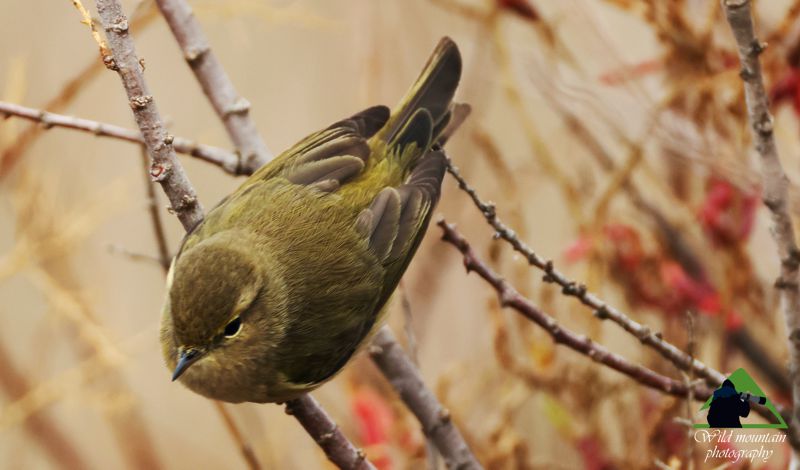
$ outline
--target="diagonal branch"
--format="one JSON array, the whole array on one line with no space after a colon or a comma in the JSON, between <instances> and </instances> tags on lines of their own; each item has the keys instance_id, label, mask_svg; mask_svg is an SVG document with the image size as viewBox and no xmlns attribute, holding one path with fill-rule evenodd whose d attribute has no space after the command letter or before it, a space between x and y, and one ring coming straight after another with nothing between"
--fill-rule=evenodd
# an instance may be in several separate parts
<instances>
[{"instance_id":1,"label":"diagonal branch","mask_svg":"<svg viewBox=\"0 0 800 470\"><path fill-rule=\"evenodd\" d=\"M780 275L775 284L781 299L781 306L789 335L790 370L793 400L792 423L797 426L800 420L800 325L800 256L790 215L788 190L790 183L781 164L773 134L773 120L769 110L768 96L764 85L759 56L766 46L755 37L750 0L722 0L722 6L738 46L738 52L741 65L740 75L743 79L748 116L754 134L755 146L761 161L764 196L763 200L770 212L772 221L772 234L776 243L781 264ZM793 468L800 468L800 457L796 453L793 459Z\"/></svg>"},{"instance_id":2,"label":"diagonal branch","mask_svg":"<svg viewBox=\"0 0 800 470\"><path fill-rule=\"evenodd\" d=\"M449 412L438 401L435 396L426 386L418 369L404 351L388 327L384 326L378 331L369 348L370 357L400 396L408 408L416 415L422 426L423 432L432 442L445 461L447 468L465 470L482 468L452 421Z\"/></svg>"},{"instance_id":3,"label":"diagonal branch","mask_svg":"<svg viewBox=\"0 0 800 470\"><path fill-rule=\"evenodd\" d=\"M249 113L251 104L238 94L233 84L219 61L214 54L191 8L185 0L156 0L159 7L182 51L187 62L217 114L224 124L228 134L242 156L243 166L251 173L270 159L270 154L257 129Z\"/></svg>"},{"instance_id":4,"label":"diagonal branch","mask_svg":"<svg viewBox=\"0 0 800 470\"><path fill-rule=\"evenodd\" d=\"M137 124L141 131L146 146L151 157L150 175L161 185L170 202L172 209L187 231L203 220L203 209L176 155L173 147L174 137L168 134L153 98L147 87L129 30L129 23L118 0L95 0L102 26L106 34L112 57L102 57L107 67L118 72L124 87Z\"/></svg>"},{"instance_id":5,"label":"diagonal branch","mask_svg":"<svg viewBox=\"0 0 800 470\"><path fill-rule=\"evenodd\" d=\"M644 344L654 349L682 370L691 370L700 376L710 385L716 387L725 379L724 374L693 358L671 343L663 339L659 333L653 331L647 326L639 323L587 290L585 286L574 281L556 269L552 261L544 259L518 238L516 232L502 222L497 215L495 206L482 200L475 189L470 186L460 173L458 168L449 163L448 171L458 182L460 189L467 193L490 225L494 228L496 237L506 241L532 265L545 272L544 281L559 285L565 295L577 298L582 304L593 309L596 317L613 321Z\"/></svg>"},{"instance_id":6,"label":"diagonal branch","mask_svg":"<svg viewBox=\"0 0 800 470\"><path fill-rule=\"evenodd\" d=\"M442 240L456 247L462 255L464 264L468 272L475 272L496 290L502 307L510 307L540 326L552 337L554 341L582 354L597 362L628 376L641 384L670 395L685 397L691 396L697 400L705 400L712 394L708 387L698 384L692 384L665 376L641 365L631 362L625 358L608 350L602 345L593 341L589 338L567 329L554 318L538 308L528 299L520 294L514 287L479 258L465 238L456 230L454 226L441 219L437 224L443 229ZM754 406L757 413L769 421L773 420L772 412L766 406ZM786 431L793 446L798 446L797 432L791 427ZM779 413L784 414L782 408L774 404Z\"/></svg>"},{"instance_id":7,"label":"diagonal branch","mask_svg":"<svg viewBox=\"0 0 800 470\"><path fill-rule=\"evenodd\" d=\"M337 426L314 398L308 393L298 398L287 402L285 410L287 414L293 415L301 424L315 441L325 452L328 458L342 470L375 470L374 466L367 460L362 450L358 449L350 443Z\"/></svg>"},{"instance_id":8,"label":"diagonal branch","mask_svg":"<svg viewBox=\"0 0 800 470\"><path fill-rule=\"evenodd\" d=\"M551 335L554 341L589 357L595 361L620 372L647 386L671 395L684 397L690 392L701 400L710 396L710 390L704 386L694 385L688 388L685 382L667 377L643 366L631 362L623 357L608 350L602 345L572 331L559 324L556 319L539 309L528 299L520 294L511 284L490 268L479 258L465 238L456 230L455 226L442 219L436 224L443 229L442 240L456 247L462 254L465 267L468 272L475 272L497 291L501 306L512 308L540 326Z\"/></svg>"}]
</instances>

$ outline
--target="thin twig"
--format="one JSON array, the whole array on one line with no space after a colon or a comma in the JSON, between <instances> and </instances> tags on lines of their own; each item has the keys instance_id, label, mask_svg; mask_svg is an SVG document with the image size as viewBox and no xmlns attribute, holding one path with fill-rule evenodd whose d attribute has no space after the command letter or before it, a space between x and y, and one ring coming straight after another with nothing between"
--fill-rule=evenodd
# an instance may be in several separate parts
<instances>
[{"instance_id":1,"label":"thin twig","mask_svg":"<svg viewBox=\"0 0 800 470\"><path fill-rule=\"evenodd\" d=\"M92 37L99 47L101 57L106 57L111 55L107 45L103 39L103 38L97 29L95 23L87 9L82 4L81 0L72 0L73 5L79 12L82 18L81 22L89 27Z\"/></svg>"},{"instance_id":2,"label":"thin twig","mask_svg":"<svg viewBox=\"0 0 800 470\"><path fill-rule=\"evenodd\" d=\"M686 351L690 358L694 358L696 346L695 329L695 319L692 311L686 311L686 320L688 340L687 342ZM686 466L687 470L694 470L695 452L696 447L692 441L693 427L688 427L687 432L686 459ZM690 390L686 400L686 406L687 422L691 423L693 416L693 404L694 398ZM681 371L684 377L685 382L687 386L692 383L694 379L691 368L687 371Z\"/></svg>"},{"instance_id":3,"label":"thin twig","mask_svg":"<svg viewBox=\"0 0 800 470\"><path fill-rule=\"evenodd\" d=\"M239 430L233 418L225 407L224 403L219 401L213 400L215 407L222 418L230 434L236 443L244 457L248 465L251 470L260 470L261 466L252 447Z\"/></svg>"},{"instance_id":4,"label":"thin twig","mask_svg":"<svg viewBox=\"0 0 800 470\"><path fill-rule=\"evenodd\" d=\"M494 237L505 240L532 265L544 271L543 281L557 284L562 287L562 294L577 298L581 303L594 310L594 315L601 320L610 319L632 335L670 361L681 370L691 370L698 375L709 385L716 388L725 380L725 375L699 360L690 356L662 337L660 333L654 333L648 326L640 324L622 312L588 291L585 286L570 279L556 269L552 261L543 259L517 237L516 233L502 222L497 216L494 204L485 202L479 197L476 190L471 187L448 158L447 170L457 181L460 189L467 193L488 222L495 230ZM788 436L793 447L800 449L800 432L797 425L789 422ZM756 410L768 420L773 418L770 412L762 406ZM785 419L789 416L786 410L779 404L774 404L775 408Z\"/></svg>"},{"instance_id":5,"label":"thin twig","mask_svg":"<svg viewBox=\"0 0 800 470\"><path fill-rule=\"evenodd\" d=\"M740 75L744 83L745 94L748 116L754 134L755 146L761 160L764 202L770 212L772 221L772 234L776 243L781 265L780 275L774 284L779 293L783 313L789 335L789 367L792 384L793 408L791 421L794 426L800 423L800 340L800 251L797 245L789 208L789 181L781 164L773 134L773 120L769 110L768 96L764 86L759 56L766 46L756 38L752 19L750 0L722 0L722 6L738 46L738 52L741 65ZM792 468L800 468L800 455L795 451L792 460Z\"/></svg>"},{"instance_id":6,"label":"thin twig","mask_svg":"<svg viewBox=\"0 0 800 470\"><path fill-rule=\"evenodd\" d=\"M642 384L668 394L683 397L687 396L690 388L695 396L705 400L711 393L707 387L696 385L689 387L684 382L664 376L643 366L631 362L619 355L614 353L587 337L576 333L559 324L555 319L535 306L530 300L523 296L509 283L480 260L466 239L456 230L454 225L448 224L444 219L436 223L443 229L442 240L454 246L461 252L466 269L479 275L497 291L501 306L512 308L539 325L549 333L555 342L564 345L632 378Z\"/></svg>"},{"instance_id":7,"label":"thin twig","mask_svg":"<svg viewBox=\"0 0 800 470\"><path fill-rule=\"evenodd\" d=\"M172 148L173 138L167 134L152 96L148 94L146 86L128 29L128 24L119 0L95 0L113 57L103 59L111 69L119 72L137 123L143 135L152 163L150 173L161 186L171 203L174 211L187 231L203 220L203 210L196 197L195 192ZM361 452L351 444L312 397L306 395L289 403L287 407L325 452L332 461L344 463L360 463L360 465L343 466L342 468L373 468Z\"/></svg>"},{"instance_id":8,"label":"thin twig","mask_svg":"<svg viewBox=\"0 0 800 470\"><path fill-rule=\"evenodd\" d=\"M60 428L58 424L50 418L45 410L40 410L27 417L24 421L25 430L29 433L51 459L54 465L67 469L78 469L89 468L88 463L71 440L75 436ZM0 387L5 393L9 401L15 400L27 394L32 388L24 371L17 367L12 361L9 352L0 343Z\"/></svg>"},{"instance_id":9,"label":"thin twig","mask_svg":"<svg viewBox=\"0 0 800 470\"><path fill-rule=\"evenodd\" d=\"M633 363L623 357L611 352L604 347L585 336L576 333L559 324L556 319L536 307L530 300L523 296L508 282L479 259L468 242L456 229L454 225L448 224L444 219L436 223L443 229L442 240L456 247L462 255L464 264L468 272L475 272L496 290L502 307L510 307L537 324L550 334L553 340L589 357L596 362L603 364L632 378L641 384L671 395L685 398L691 393L696 400L706 400L711 394L711 389L699 383L688 384L683 381L669 378L641 365ZM765 406L755 405L754 410L769 422L774 419L772 411ZM800 446L796 431L791 426L786 431L793 447ZM772 404L781 415L787 415L784 409L777 404Z\"/></svg>"},{"instance_id":10,"label":"thin twig","mask_svg":"<svg viewBox=\"0 0 800 470\"><path fill-rule=\"evenodd\" d=\"M57 114L37 109L25 107L17 104L0 101L0 117L8 118L13 116L40 123L46 129L57 127L73 129L91 133L97 136L113 138L135 143L144 144L144 139L140 132L114 125L81 118ZM174 137L172 144L175 151L183 154L187 154L218 166L230 174L237 175L238 158L234 153L220 148L197 143L185 138Z\"/></svg>"},{"instance_id":11,"label":"thin twig","mask_svg":"<svg viewBox=\"0 0 800 470\"><path fill-rule=\"evenodd\" d=\"M565 295L575 297L583 304L593 309L595 316L601 319L609 319L619 325L646 345L651 347L684 371L690 368L706 380L709 385L716 387L726 379L724 375L698 360L691 357L672 344L662 338L660 334L653 331L648 327L637 322L613 306L607 305L604 301L588 291L585 286L570 279L555 268L552 261L544 259L518 238L515 232L503 223L497 215L494 204L485 202L480 198L475 189L470 186L460 173L457 167L449 163L448 171L456 180L463 191L467 193L489 224L495 229L495 237L506 241L532 265L546 272L543 281L558 284Z\"/></svg>"},{"instance_id":12,"label":"thin twig","mask_svg":"<svg viewBox=\"0 0 800 470\"><path fill-rule=\"evenodd\" d=\"M109 253L116 255L121 255L135 262L142 262L151 263L163 270L163 265L161 259L157 256L149 254L133 251L123 246L116 244L110 244L107 246Z\"/></svg>"},{"instance_id":13,"label":"thin twig","mask_svg":"<svg viewBox=\"0 0 800 470\"><path fill-rule=\"evenodd\" d=\"M217 114L224 124L228 134L242 157L242 166L252 173L270 159L270 154L257 129L249 113L251 104L238 94L233 84L219 61L214 54L191 8L185 0L156 0L157 4L182 50L185 58Z\"/></svg>"},{"instance_id":14,"label":"thin twig","mask_svg":"<svg viewBox=\"0 0 800 470\"><path fill-rule=\"evenodd\" d=\"M146 150L142 145L140 152L143 169L144 181L146 191L148 208L158 251L157 261L161 266L165 273L169 270L171 260L161 217L161 213L159 209L157 197L154 186L149 176L149 161Z\"/></svg>"},{"instance_id":15,"label":"thin twig","mask_svg":"<svg viewBox=\"0 0 800 470\"><path fill-rule=\"evenodd\" d=\"M426 387L419 371L397 341L388 327L383 327L377 333L369 349L369 353L372 359L392 385L408 408L416 415L422 425L423 432L433 443L444 459L446 466L450 469L482 469L458 430L453 424L448 410L440 404L433 393Z\"/></svg>"},{"instance_id":16,"label":"thin twig","mask_svg":"<svg viewBox=\"0 0 800 470\"><path fill-rule=\"evenodd\" d=\"M287 414L293 415L301 424L315 441L324 451L329 460L341 469L352 470L366 470L375 468L366 458L364 453L349 442L339 428L332 420L315 399L306 394L298 398L287 402L285 410Z\"/></svg>"}]
</instances>

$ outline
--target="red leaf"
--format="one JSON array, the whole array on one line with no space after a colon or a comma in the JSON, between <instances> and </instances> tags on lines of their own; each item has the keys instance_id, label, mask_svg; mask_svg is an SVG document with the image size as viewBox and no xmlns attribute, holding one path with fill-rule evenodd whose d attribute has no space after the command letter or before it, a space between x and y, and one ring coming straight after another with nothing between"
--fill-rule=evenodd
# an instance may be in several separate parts
<instances>
[{"instance_id":1,"label":"red leaf","mask_svg":"<svg viewBox=\"0 0 800 470\"><path fill-rule=\"evenodd\" d=\"M758 191L754 190L746 193L726 180L711 176L707 183L706 196L698 213L698 217L706 233L716 245L732 245L746 241L752 231L759 200Z\"/></svg>"},{"instance_id":2,"label":"red leaf","mask_svg":"<svg viewBox=\"0 0 800 470\"><path fill-rule=\"evenodd\" d=\"M352 405L359 429L360 442L366 447L388 445L391 430L395 419L392 410L383 397L368 387L358 387L354 393L352 400ZM371 455L370 458L375 466L382 470L391 470L392 464L388 454L384 451L377 455Z\"/></svg>"}]
</instances>

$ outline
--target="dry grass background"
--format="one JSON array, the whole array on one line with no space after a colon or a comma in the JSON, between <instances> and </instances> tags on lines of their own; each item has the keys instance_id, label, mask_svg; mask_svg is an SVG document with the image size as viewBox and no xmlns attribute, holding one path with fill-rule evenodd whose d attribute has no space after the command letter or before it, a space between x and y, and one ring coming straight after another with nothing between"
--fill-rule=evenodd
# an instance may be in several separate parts
<instances>
[{"instance_id":1,"label":"dry grass background","mask_svg":"<svg viewBox=\"0 0 800 470\"><path fill-rule=\"evenodd\" d=\"M631 316L658 329L681 348L688 344L684 311L694 311L696 355L725 373L745 366L776 402L788 400L735 343L726 327L735 311L775 365L786 362L785 332L771 284L779 268L765 208L747 206L760 181L746 122L733 40L716 3L694 0L663 2L576 0L530 2L539 17L512 6L525 2L481 0L325 1L200 0L191 2L215 50L242 95L252 103L253 115L271 151L279 152L309 132L374 103L394 104L411 82L439 37L449 34L461 47L466 67L458 98L473 105L473 115L450 145L450 155L483 197L497 202L498 212L533 248ZM139 149L134 145L53 128L36 139L0 187L0 468L247 468L212 403L170 381L161 358L157 330L164 287L146 203ZM655 458L680 468L692 447L675 417L687 417L684 402L652 391L573 352L554 346L548 336L510 311L500 311L495 293L473 275L465 275L458 253L438 240L441 230L433 226L402 284L410 317L396 298L390 321L396 332L411 331L420 368L488 468L652 468ZM4 100L41 108L80 70L98 58L96 45L68 0L0 0L0 96ZM341 375L314 394L353 440L385 468L419 468L426 464L424 442L417 426L367 359L359 356ZM681 377L670 364L561 294L500 241L496 241L480 214L449 177L438 212L457 224L479 250L524 293L566 325L667 375ZM174 134L230 149L225 133L193 78L163 20L156 15L133 30L150 88ZM265 468L328 468L323 455L282 407L246 405L228 407ZM792 51L797 47L797 1L757 2L757 29L771 44L763 56L769 87L790 75ZM95 77L85 77L63 113L134 127L117 75L102 69ZM209 207L241 183L211 165L181 157L203 203ZM790 104L776 108L776 136L789 177L798 182L798 116ZM706 190L712 177L722 178L735 203L713 209L722 214L713 236L703 229L700 213L711 202ZM0 149L7 149L29 123L0 119ZM174 251L183 232L176 218L165 216L168 241ZM703 279L687 280L687 255L703 267ZM585 145L589 133L616 168L604 169L596 148ZM767 468L783 468L788 450L780 447ZM678 232L688 247L677 251L667 243ZM713 287L716 305L691 289ZM126 10L151 8L148 2L127 1ZM666 228L653 222L653 209L667 218Z\"/></svg>"}]
</instances>

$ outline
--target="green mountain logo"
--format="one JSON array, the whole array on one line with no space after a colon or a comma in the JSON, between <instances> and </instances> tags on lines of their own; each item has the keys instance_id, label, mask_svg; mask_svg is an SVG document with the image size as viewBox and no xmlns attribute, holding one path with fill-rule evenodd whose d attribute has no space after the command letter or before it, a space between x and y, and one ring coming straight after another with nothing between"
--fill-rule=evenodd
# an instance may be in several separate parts
<instances>
[{"instance_id":1,"label":"green mountain logo","mask_svg":"<svg viewBox=\"0 0 800 470\"><path fill-rule=\"evenodd\" d=\"M708 399L700 409L700 412L709 408L709 413L713 413L712 406L712 402L717 398L722 404L722 400L726 398L735 400L738 405L746 407L749 412L749 402L760 403L764 405L777 419L778 423L771 423L741 424L741 428L758 428L785 429L788 427L784 419L777 411L773 403L769 400L761 389L757 384L743 368L740 368L732 373L719 389ZM692 426L699 429L712 427L707 423L696 423ZM728 382L732 383L736 390L732 390ZM737 426L714 426L717 427L739 427ZM739 421L737 416L734 420ZM738 416L746 416L747 412L743 415Z\"/></svg>"}]
</instances>

